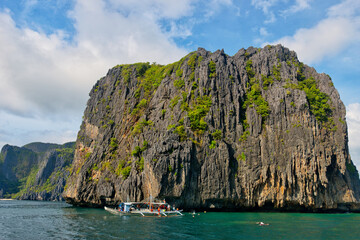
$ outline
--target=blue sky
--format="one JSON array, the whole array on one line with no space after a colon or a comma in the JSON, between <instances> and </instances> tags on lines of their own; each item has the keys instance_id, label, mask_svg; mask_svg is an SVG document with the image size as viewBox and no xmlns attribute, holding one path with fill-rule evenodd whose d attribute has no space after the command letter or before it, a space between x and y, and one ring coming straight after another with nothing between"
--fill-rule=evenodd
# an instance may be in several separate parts
<instances>
[{"instance_id":1,"label":"blue sky","mask_svg":"<svg viewBox=\"0 0 360 240\"><path fill-rule=\"evenodd\" d=\"M189 52L201 47L211 51L223 48L228 55L234 55L239 49L251 46L261 47L267 44L281 44L297 52L299 59L319 72L325 72L331 76L347 109L350 151L353 160L360 168L360 67L360 1L356 0L249 0L144 0L140 1L122 0L0 0L0 147L7 143L20 146L33 141L52 142L60 143L75 140L90 89L98 79L106 74L108 69L118 64L146 61L165 64L176 61Z\"/></svg>"}]
</instances>

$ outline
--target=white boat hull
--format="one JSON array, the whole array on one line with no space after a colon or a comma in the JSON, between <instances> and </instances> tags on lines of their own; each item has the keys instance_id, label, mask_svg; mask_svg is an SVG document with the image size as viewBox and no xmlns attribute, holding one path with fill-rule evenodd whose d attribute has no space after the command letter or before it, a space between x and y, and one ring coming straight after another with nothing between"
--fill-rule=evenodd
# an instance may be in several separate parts
<instances>
[{"instance_id":1,"label":"white boat hull","mask_svg":"<svg viewBox=\"0 0 360 240\"><path fill-rule=\"evenodd\" d=\"M116 209L110 208L105 206L104 209L109 212L116 215L126 216L127 215L131 215L131 213L129 212L120 211Z\"/></svg>"},{"instance_id":2,"label":"white boat hull","mask_svg":"<svg viewBox=\"0 0 360 240\"><path fill-rule=\"evenodd\" d=\"M125 216L131 216L129 215L136 216L158 216L162 217L173 216L179 216L184 215L180 212L182 211L159 211L161 212L155 211L151 211L147 209L145 210L133 210L129 212L120 211L116 209L110 208L105 206L104 209L109 212L116 215Z\"/></svg>"}]
</instances>

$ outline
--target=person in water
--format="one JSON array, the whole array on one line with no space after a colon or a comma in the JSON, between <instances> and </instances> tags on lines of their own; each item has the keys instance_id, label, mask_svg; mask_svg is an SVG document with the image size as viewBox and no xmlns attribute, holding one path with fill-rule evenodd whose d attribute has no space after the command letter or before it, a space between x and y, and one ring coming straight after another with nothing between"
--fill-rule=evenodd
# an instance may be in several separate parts
<instances>
[{"instance_id":1,"label":"person in water","mask_svg":"<svg viewBox=\"0 0 360 240\"><path fill-rule=\"evenodd\" d=\"M269 225L269 224L262 222L258 222L256 223L260 226L265 226Z\"/></svg>"}]
</instances>

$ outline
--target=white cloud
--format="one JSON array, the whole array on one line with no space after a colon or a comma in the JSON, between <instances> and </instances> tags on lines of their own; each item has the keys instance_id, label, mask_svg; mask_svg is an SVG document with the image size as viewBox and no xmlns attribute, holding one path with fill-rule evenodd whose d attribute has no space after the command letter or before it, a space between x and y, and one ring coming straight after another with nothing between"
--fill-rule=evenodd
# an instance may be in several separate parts
<instances>
[{"instance_id":1,"label":"white cloud","mask_svg":"<svg viewBox=\"0 0 360 240\"><path fill-rule=\"evenodd\" d=\"M51 36L38 29L34 30L26 26L20 27L12 19L10 10L0 11L0 123L4 123L10 116L17 117L15 121L0 125L1 141L8 139L10 144L24 143L22 139L31 140L28 136L43 136L44 140L50 139L57 134L59 141L63 136L67 141L70 132L74 141L76 134L70 123L74 124L73 119L79 119L83 113L90 89L101 76L105 75L108 69L117 64L128 63L143 61L166 63L176 61L187 53L186 49L181 49L173 42L172 37L177 36L186 37L192 33L184 27L174 24L169 32L164 31L158 21L165 19L175 20L178 18L192 14L192 1L188 0L182 1L156 0L136 1L121 1L105 0L77 0L69 16L73 19L75 31L72 42L67 41L66 33L56 30ZM43 128L36 128L37 134L28 130L34 128L35 122L40 122ZM33 1L26 7L29 9L35 6L39 1ZM3 130L17 128L16 133ZM75 129L79 129L80 123L75 123ZM64 129L60 126L67 126L68 132Z\"/></svg>"},{"instance_id":2,"label":"white cloud","mask_svg":"<svg viewBox=\"0 0 360 240\"><path fill-rule=\"evenodd\" d=\"M352 159L358 170L360 170L360 103L352 103L354 104L349 104L347 107L347 116L346 114L348 126L349 142L349 146Z\"/></svg>"},{"instance_id":3,"label":"white cloud","mask_svg":"<svg viewBox=\"0 0 360 240\"><path fill-rule=\"evenodd\" d=\"M176 0L141 0L143 1L125 0L120 1L118 0L108 0L109 4L110 2L109 8L112 8L118 11L127 12L128 14L139 15L139 14L144 15L150 15L156 18L178 19L178 18L191 15L193 11L193 3L199 0L184 0L180 1ZM84 0L77 0L82 4L86 5L88 1ZM92 0L89 2L93 2Z\"/></svg>"},{"instance_id":4,"label":"white cloud","mask_svg":"<svg viewBox=\"0 0 360 240\"><path fill-rule=\"evenodd\" d=\"M188 25L177 25L175 21L171 21L170 24L170 30L167 31L167 36L171 38L179 37L182 38L186 38L192 35L191 27L192 27L194 23L190 21L190 24Z\"/></svg>"},{"instance_id":5,"label":"white cloud","mask_svg":"<svg viewBox=\"0 0 360 240\"><path fill-rule=\"evenodd\" d=\"M260 35L260 37L255 37L253 41L254 45L261 45L265 40L263 39L271 35L267 30L265 27L260 27L262 28L255 28L254 27L253 32L258 32Z\"/></svg>"},{"instance_id":6,"label":"white cloud","mask_svg":"<svg viewBox=\"0 0 360 240\"><path fill-rule=\"evenodd\" d=\"M155 15L149 14L145 11L141 14L131 13L124 15L115 9L109 9L104 2L95 0L88 1L79 0L75 7L74 12L72 15L75 20L75 25L78 33L75 39L79 46L84 48L91 52L96 57L114 63L118 62L151 61L155 61L164 63L175 60L186 53L185 51L176 46L161 29L160 25L157 23L158 19Z\"/></svg>"},{"instance_id":7,"label":"white cloud","mask_svg":"<svg viewBox=\"0 0 360 240\"><path fill-rule=\"evenodd\" d=\"M267 28L261 27L259 30L260 35L265 37L268 36L269 36L269 34L267 30L265 29Z\"/></svg>"},{"instance_id":8,"label":"white cloud","mask_svg":"<svg viewBox=\"0 0 360 240\"><path fill-rule=\"evenodd\" d=\"M251 3L255 8L260 9L266 14L271 13L271 11L270 9L277 5L279 3L283 4L282 5L280 8L283 6L286 6L286 0L251 0ZM310 8L310 4L309 3L313 0L296 0L295 4L294 4L289 8L285 10L284 10L280 12L287 13L294 13Z\"/></svg>"},{"instance_id":9,"label":"white cloud","mask_svg":"<svg viewBox=\"0 0 360 240\"><path fill-rule=\"evenodd\" d=\"M334 56L347 48L354 46L359 47L360 35L360 16L357 14L360 8L360 3L355 4L353 0L347 0L328 9L328 17L319 22L311 28L306 28L298 29L293 36L287 36L273 42L273 44L280 43L289 48L296 51L300 59L308 64L320 61L326 57Z\"/></svg>"},{"instance_id":10,"label":"white cloud","mask_svg":"<svg viewBox=\"0 0 360 240\"><path fill-rule=\"evenodd\" d=\"M311 7L309 3L313 0L296 0L295 4L294 4L289 7L288 6L288 1L286 0L251 0L251 4L257 9L261 9L267 18L264 22L266 24L274 23L277 19L276 15L280 13L280 15L285 16L296 13L303 10L307 9ZM280 10L283 9L286 8L285 10Z\"/></svg>"},{"instance_id":11,"label":"white cloud","mask_svg":"<svg viewBox=\"0 0 360 240\"><path fill-rule=\"evenodd\" d=\"M271 10L267 15L268 15L268 18L263 22L266 24L274 23L277 19L275 15Z\"/></svg>"},{"instance_id":12,"label":"white cloud","mask_svg":"<svg viewBox=\"0 0 360 240\"><path fill-rule=\"evenodd\" d=\"M269 9L275 5L279 0L251 0L251 3L255 8L260 9L266 14L267 13L269 13Z\"/></svg>"},{"instance_id":13,"label":"white cloud","mask_svg":"<svg viewBox=\"0 0 360 240\"><path fill-rule=\"evenodd\" d=\"M329 8L328 11L328 16L331 17L350 17L354 16L359 15L360 9L360 1L356 0L345 0L340 3Z\"/></svg>"},{"instance_id":14,"label":"white cloud","mask_svg":"<svg viewBox=\"0 0 360 240\"><path fill-rule=\"evenodd\" d=\"M99 67L85 72L87 63L93 62L92 57L87 54L84 50L75 49L67 44L62 38L61 32L49 36L29 29L20 29L16 28L15 24L7 13L0 13L0 50L1 84L6 87L0 88L0 109L22 115L32 115L62 112L68 113L83 107L85 102L84 94L96 80L92 78L101 74ZM81 59L77 63L76 58ZM88 61L85 57L90 57ZM80 70L83 74L79 74Z\"/></svg>"},{"instance_id":15,"label":"white cloud","mask_svg":"<svg viewBox=\"0 0 360 240\"><path fill-rule=\"evenodd\" d=\"M313 27L308 29L304 28L297 30L293 36L287 36L275 41L273 44L280 43L289 48L296 51L300 59L308 64L320 61L325 57L336 55L344 49L350 44L358 41L359 28L358 23L346 18L330 18L323 20Z\"/></svg>"},{"instance_id":16,"label":"white cloud","mask_svg":"<svg viewBox=\"0 0 360 240\"><path fill-rule=\"evenodd\" d=\"M102 75L106 74L107 69L119 63L125 63L143 61L166 63L177 60L187 52L177 47L170 37L176 35L177 31L183 33L185 29L174 25L171 34L162 31L160 26L157 22L159 18L164 17L176 18L186 14L192 10L188 0L178 4L174 1L150 0L146 1L147 7L136 8L138 12L146 9L149 14L143 14L132 13L125 16L121 13L108 7L104 1L90 0L85 1L79 0L71 14L75 22L76 33L73 43L69 43L63 38L67 35L59 31L51 35L25 28L18 28L10 15L9 11L0 12L0 73L2 88L0 88L0 110L6 111L21 115L46 115L50 113L62 114L67 113L82 112L90 88ZM152 16L151 4L161 7L161 16L156 10ZM128 8L132 7L134 1L130 1ZM31 5L37 4L34 0Z\"/></svg>"},{"instance_id":17,"label":"white cloud","mask_svg":"<svg viewBox=\"0 0 360 240\"><path fill-rule=\"evenodd\" d=\"M255 8L260 9L261 9L266 16L267 16L267 19L263 22L266 24L272 23L276 21L276 17L274 13L269 9L271 8L279 2L281 0L251 0L251 3Z\"/></svg>"},{"instance_id":18,"label":"white cloud","mask_svg":"<svg viewBox=\"0 0 360 240\"><path fill-rule=\"evenodd\" d=\"M285 10L282 12L284 16L291 14L293 14L300 11L310 8L310 6L309 2L313 1L311 0L296 0L296 3L289 8L290 9Z\"/></svg>"},{"instance_id":19,"label":"white cloud","mask_svg":"<svg viewBox=\"0 0 360 240\"><path fill-rule=\"evenodd\" d=\"M239 16L240 12L240 8L233 3L233 0L215 0L205 1L202 0L198 1L193 1L198 3L197 10L203 12L202 15L202 19L197 21L200 22L206 22L217 13L220 11L222 7L229 7L233 8L236 12L236 15Z\"/></svg>"}]
</instances>

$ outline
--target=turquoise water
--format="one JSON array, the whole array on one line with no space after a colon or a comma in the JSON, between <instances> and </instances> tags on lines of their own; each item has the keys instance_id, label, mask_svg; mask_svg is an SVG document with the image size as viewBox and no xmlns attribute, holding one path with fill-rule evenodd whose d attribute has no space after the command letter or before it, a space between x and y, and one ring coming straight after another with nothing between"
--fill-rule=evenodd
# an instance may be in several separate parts
<instances>
[{"instance_id":1,"label":"turquoise water","mask_svg":"<svg viewBox=\"0 0 360 240\"><path fill-rule=\"evenodd\" d=\"M194 217L191 213L180 217L161 218L155 217L129 217L113 215L101 209L78 208L70 206L65 203L53 202L23 201L0 201L0 239L120 239L241 239L360 239L360 214L314 214L292 213L200 213ZM260 221L269 223L269 226L259 226L255 224Z\"/></svg>"}]
</instances>

